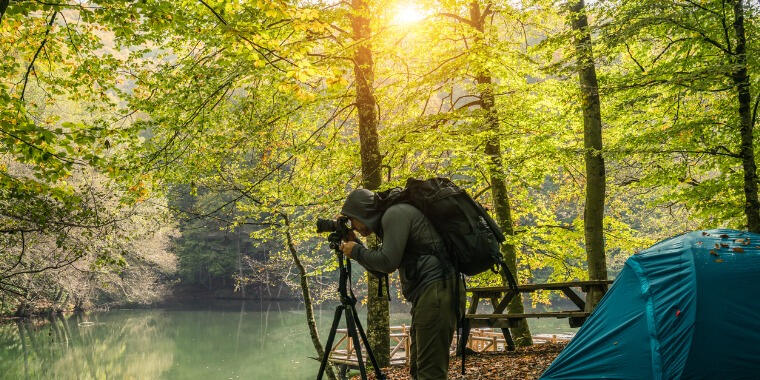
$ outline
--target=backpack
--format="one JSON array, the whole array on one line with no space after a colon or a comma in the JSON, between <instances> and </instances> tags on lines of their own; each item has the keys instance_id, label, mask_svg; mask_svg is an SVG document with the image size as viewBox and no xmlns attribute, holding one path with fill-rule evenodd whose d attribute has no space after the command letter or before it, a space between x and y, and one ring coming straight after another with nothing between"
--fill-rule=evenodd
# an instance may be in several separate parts
<instances>
[{"instance_id":1,"label":"backpack","mask_svg":"<svg viewBox=\"0 0 760 380\"><path fill-rule=\"evenodd\" d=\"M500 245L505 241L505 237L496 223L479 203L475 201L464 191L447 178L434 178L423 180L408 178L405 189L395 188L377 193L377 205L382 211L397 203L407 203L413 205L425 215L442 238L447 250L447 258L454 266L458 272L470 276L478 274L490 269L497 274L499 267L503 269L510 287L514 289L517 285L513 276L503 261L500 251Z\"/></svg>"}]
</instances>

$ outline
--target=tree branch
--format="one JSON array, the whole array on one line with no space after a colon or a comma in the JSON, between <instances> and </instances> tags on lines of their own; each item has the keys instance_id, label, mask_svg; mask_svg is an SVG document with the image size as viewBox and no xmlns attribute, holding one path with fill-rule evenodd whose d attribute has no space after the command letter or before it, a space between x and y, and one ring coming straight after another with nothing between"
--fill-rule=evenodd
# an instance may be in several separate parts
<instances>
[{"instance_id":1,"label":"tree branch","mask_svg":"<svg viewBox=\"0 0 760 380\"><path fill-rule=\"evenodd\" d=\"M21 262L25 253L26 244L25 243L25 236L24 231L21 231L21 237L22 241L21 242L22 244L21 251L15 264L9 269L5 272L9 272L15 269Z\"/></svg>"},{"instance_id":2,"label":"tree branch","mask_svg":"<svg viewBox=\"0 0 760 380\"><path fill-rule=\"evenodd\" d=\"M626 42L625 44L629 57L634 61L641 71L641 72L645 72L646 71L645 69L634 56L630 49L630 47L628 43Z\"/></svg>"},{"instance_id":3,"label":"tree branch","mask_svg":"<svg viewBox=\"0 0 760 380\"><path fill-rule=\"evenodd\" d=\"M455 110L459 110L468 108L468 107L477 105L481 107L482 108L483 107L483 103L481 99L477 99L472 101L471 101L455 109Z\"/></svg>"},{"instance_id":4,"label":"tree branch","mask_svg":"<svg viewBox=\"0 0 760 380\"><path fill-rule=\"evenodd\" d=\"M709 43L716 47L722 51L730 55L734 54L727 48L722 45L718 42L706 35L704 31L697 29L696 27L687 25L676 20L671 18L663 19L681 28L697 33L704 41Z\"/></svg>"},{"instance_id":5,"label":"tree branch","mask_svg":"<svg viewBox=\"0 0 760 380\"><path fill-rule=\"evenodd\" d=\"M237 36L250 44L258 54L262 56L268 63L276 69L284 72L284 70L280 69L266 54L262 53L262 50L276 57L278 61L284 61L296 67L295 63L277 54L272 50L262 46L241 35L240 31L235 30ZM199 2L212 12L219 21L226 26L229 25L227 21L209 5L203 0L199 0Z\"/></svg>"},{"instance_id":6,"label":"tree branch","mask_svg":"<svg viewBox=\"0 0 760 380\"><path fill-rule=\"evenodd\" d=\"M23 274L33 274L40 273L45 271L63 268L72 264L81 258L81 256L76 256L69 260L57 263L53 265L49 265L45 267L17 272L12 273L6 276L3 276L2 279L6 279L17 276Z\"/></svg>"},{"instance_id":7,"label":"tree branch","mask_svg":"<svg viewBox=\"0 0 760 380\"><path fill-rule=\"evenodd\" d=\"M540 225L527 226L524 228L519 228L515 230L515 233L523 233L529 231L530 228L557 228L566 230L571 231L575 231L575 227L572 225L550 225L538 224Z\"/></svg>"},{"instance_id":8,"label":"tree branch","mask_svg":"<svg viewBox=\"0 0 760 380\"><path fill-rule=\"evenodd\" d=\"M20 289L23 291L29 291L26 289L24 289L16 285L6 282L0 280L0 285L6 285L4 286L0 286L0 290L8 292L14 294L19 297L22 298L26 298L26 295L14 290L8 288L7 286L12 286L16 288Z\"/></svg>"},{"instance_id":9,"label":"tree branch","mask_svg":"<svg viewBox=\"0 0 760 380\"><path fill-rule=\"evenodd\" d=\"M472 199L476 200L483 194L487 191L491 189L491 187L492 186L488 185L473 196Z\"/></svg>"},{"instance_id":10,"label":"tree branch","mask_svg":"<svg viewBox=\"0 0 760 380\"><path fill-rule=\"evenodd\" d=\"M704 154L718 156L723 156L735 158L742 158L741 155L732 152L722 146L720 146L715 148L706 150L680 150L676 149L672 150L641 150L627 151L624 153L637 153L660 154Z\"/></svg>"},{"instance_id":11,"label":"tree branch","mask_svg":"<svg viewBox=\"0 0 760 380\"><path fill-rule=\"evenodd\" d=\"M199 0L199 2L212 12L221 23L225 25L228 25L227 21L210 6L203 0Z\"/></svg>"},{"instance_id":12,"label":"tree branch","mask_svg":"<svg viewBox=\"0 0 760 380\"><path fill-rule=\"evenodd\" d=\"M476 25L473 21L455 14L449 13L438 13L435 15L439 16L448 17L471 26L475 29Z\"/></svg>"},{"instance_id":13,"label":"tree branch","mask_svg":"<svg viewBox=\"0 0 760 380\"><path fill-rule=\"evenodd\" d=\"M29 75L33 67L38 56L44 47L53 24L58 11L54 11L47 25L47 29L43 38L43 40L33 56L33 57L27 68L23 81L23 87L21 93L20 100L23 101L25 96L25 92L28 82Z\"/></svg>"}]
</instances>

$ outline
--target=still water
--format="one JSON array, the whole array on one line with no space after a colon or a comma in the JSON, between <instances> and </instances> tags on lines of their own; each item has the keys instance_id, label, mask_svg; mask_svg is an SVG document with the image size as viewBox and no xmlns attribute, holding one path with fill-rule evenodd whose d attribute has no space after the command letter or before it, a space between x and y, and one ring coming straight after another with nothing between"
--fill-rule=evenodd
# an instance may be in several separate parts
<instances>
[{"instance_id":1,"label":"still water","mask_svg":"<svg viewBox=\"0 0 760 380\"><path fill-rule=\"evenodd\" d=\"M255 304L248 302L203 308L185 309L122 310L56 317L46 324L16 323L0 324L0 379L247 379L296 380L314 378L320 364L309 357L316 356L306 327L302 305L282 303ZM534 334L572 332L565 320L538 320L538 324L530 324ZM326 307L315 311L322 341L326 340L334 309ZM402 305L391 314L391 325L410 324L408 308ZM363 321L366 312L360 309Z\"/></svg>"}]
</instances>

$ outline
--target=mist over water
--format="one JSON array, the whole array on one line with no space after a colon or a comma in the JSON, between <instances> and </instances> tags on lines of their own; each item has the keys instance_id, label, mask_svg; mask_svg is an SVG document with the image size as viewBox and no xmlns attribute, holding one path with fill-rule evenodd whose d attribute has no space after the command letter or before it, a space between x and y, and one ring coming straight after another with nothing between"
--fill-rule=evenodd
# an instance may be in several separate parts
<instances>
[{"instance_id":1,"label":"mist over water","mask_svg":"<svg viewBox=\"0 0 760 380\"><path fill-rule=\"evenodd\" d=\"M220 308L219 304L180 309L118 310L77 315L53 317L48 323L8 323L0 325L0 378L5 379L286 379L314 379L320 363L310 358L316 356L305 323L303 306L296 303L247 303L231 302ZM325 306L315 310L321 341L325 343L334 312L334 307ZM535 333L570 332L566 320L541 320L539 325L530 324ZM410 324L407 304L392 307L391 325ZM365 310L360 309L361 320L365 320Z\"/></svg>"}]
</instances>

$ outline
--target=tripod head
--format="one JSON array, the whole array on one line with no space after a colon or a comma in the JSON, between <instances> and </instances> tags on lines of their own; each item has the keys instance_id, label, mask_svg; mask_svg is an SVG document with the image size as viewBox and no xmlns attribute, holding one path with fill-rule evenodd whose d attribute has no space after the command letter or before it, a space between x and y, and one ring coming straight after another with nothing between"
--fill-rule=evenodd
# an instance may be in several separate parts
<instances>
[{"instance_id":1,"label":"tripod head","mask_svg":"<svg viewBox=\"0 0 760 380\"><path fill-rule=\"evenodd\" d=\"M338 288L341 301L342 304L353 305L356 303L356 298L351 290L350 284L351 280L351 265L350 260L347 260L340 249L341 244L353 229L349 225L349 218L345 216L340 216L334 220L326 219L318 219L316 223L318 233L326 232L330 232L327 238L330 248L333 250L337 257L340 273Z\"/></svg>"}]
</instances>

